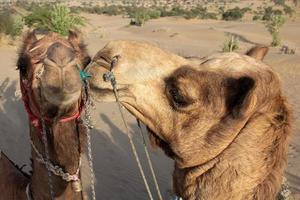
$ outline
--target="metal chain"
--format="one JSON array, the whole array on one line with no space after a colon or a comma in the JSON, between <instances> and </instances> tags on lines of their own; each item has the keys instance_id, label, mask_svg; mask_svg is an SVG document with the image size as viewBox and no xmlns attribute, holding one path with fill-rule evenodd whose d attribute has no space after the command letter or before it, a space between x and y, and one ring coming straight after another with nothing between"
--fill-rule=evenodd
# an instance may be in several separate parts
<instances>
[{"instance_id":1,"label":"metal chain","mask_svg":"<svg viewBox=\"0 0 300 200\"><path fill-rule=\"evenodd\" d=\"M88 81L84 81L85 97L86 100L85 105L85 114L83 120L84 124L86 128L87 134L87 140L88 156L88 160L90 171L91 186L92 198L94 200L96 200L95 186L95 182L94 178L95 176L93 168L93 162L91 144L90 131L93 127L91 117L91 109L90 109L93 104L88 95L89 88L89 84Z\"/></svg>"},{"instance_id":2,"label":"metal chain","mask_svg":"<svg viewBox=\"0 0 300 200\"><path fill-rule=\"evenodd\" d=\"M283 182L281 186L281 190L277 196L277 200L293 200L293 197L291 191L287 182L287 180L284 176L283 181Z\"/></svg>"},{"instance_id":3,"label":"metal chain","mask_svg":"<svg viewBox=\"0 0 300 200\"><path fill-rule=\"evenodd\" d=\"M78 181L79 179L79 173L81 164L81 160L79 160L79 164L75 174L72 175L67 172L64 172L64 171L61 167L57 165L53 165L51 162L46 160L38 150L36 146L34 144L32 140L31 141L31 145L38 156L37 161L45 165L47 169L51 171L51 172L57 176L59 176L64 180L68 182L73 181Z\"/></svg>"},{"instance_id":4,"label":"metal chain","mask_svg":"<svg viewBox=\"0 0 300 200\"><path fill-rule=\"evenodd\" d=\"M145 138L143 132L141 125L139 120L137 118L137 122L139 129L140 134L142 138L144 148L144 152L145 151L148 163L152 176L152 178L153 178L156 189L157 192L160 200L163 200L160 189L153 166L150 156L147 146Z\"/></svg>"}]
</instances>

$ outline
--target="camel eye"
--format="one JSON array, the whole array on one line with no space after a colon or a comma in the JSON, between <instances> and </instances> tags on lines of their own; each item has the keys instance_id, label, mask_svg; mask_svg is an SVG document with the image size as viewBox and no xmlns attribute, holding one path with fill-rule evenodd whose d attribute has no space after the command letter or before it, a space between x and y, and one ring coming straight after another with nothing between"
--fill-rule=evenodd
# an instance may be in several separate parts
<instances>
[{"instance_id":1,"label":"camel eye","mask_svg":"<svg viewBox=\"0 0 300 200\"><path fill-rule=\"evenodd\" d=\"M169 94L172 100L173 104L177 107L183 107L187 105L188 103L185 99L179 92L176 88L172 88L169 90Z\"/></svg>"}]
</instances>

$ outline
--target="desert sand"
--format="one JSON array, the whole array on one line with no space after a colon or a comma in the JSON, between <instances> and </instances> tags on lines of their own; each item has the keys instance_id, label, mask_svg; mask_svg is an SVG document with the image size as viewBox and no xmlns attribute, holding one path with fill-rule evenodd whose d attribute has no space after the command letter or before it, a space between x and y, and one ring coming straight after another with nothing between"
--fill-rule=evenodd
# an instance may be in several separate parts
<instances>
[{"instance_id":1,"label":"desert sand","mask_svg":"<svg viewBox=\"0 0 300 200\"><path fill-rule=\"evenodd\" d=\"M240 47L239 52L243 53L249 48L258 43L269 44L272 39L261 23L252 21L234 22L229 22L209 20L187 20L180 18L162 18L149 21L142 27L136 27L128 26L130 20L117 15L112 17L99 15L85 14L90 24L83 31L83 35L87 44L91 57L109 41L119 39L125 39L145 41L183 56L195 56L202 57L216 52L220 52L226 37L224 33L232 33L238 36L240 40ZM138 200L147 199L147 194L132 153L129 144L116 103L96 103L96 108L92 115L95 128L92 132L92 141L94 166L97 182L96 187L97 199L116 200ZM1 45L0 50L0 84L8 78L9 82L0 99L0 149L20 166L25 164L24 171L30 171L30 151L27 116L22 103L18 95L19 88L16 69L17 47ZM278 48L271 48L264 62L272 65L282 78L283 90L293 107L295 118L294 134L290 147L286 176L293 192L300 198L300 74L300 21L286 23L281 31L283 43L299 50L295 55L288 55L280 54ZM150 149L151 156L164 199L170 199L172 186L171 177L172 177L173 161L166 157L160 150ZM150 176L150 172L147 166L141 138L138 132L136 120L127 112L126 117L134 136L146 173L150 181L155 200L157 197Z\"/></svg>"}]
</instances>

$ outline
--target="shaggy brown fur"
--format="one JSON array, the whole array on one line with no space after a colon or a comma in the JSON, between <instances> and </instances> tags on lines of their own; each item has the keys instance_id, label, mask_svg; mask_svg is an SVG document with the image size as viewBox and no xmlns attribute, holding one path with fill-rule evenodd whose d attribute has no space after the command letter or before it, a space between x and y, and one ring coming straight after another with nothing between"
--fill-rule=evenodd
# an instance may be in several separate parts
<instances>
[{"instance_id":1,"label":"shaggy brown fur","mask_svg":"<svg viewBox=\"0 0 300 200\"><path fill-rule=\"evenodd\" d=\"M29 181L29 179L25 174L21 173L19 169L14 165L12 161L9 160L5 154L0 151L0 183L1 181L0 188L0 200L17 199L24 200L28 198L26 198L25 189ZM10 194L10 196L4 195L6 194ZM3 181L3 180L5 180L5 185Z\"/></svg>"},{"instance_id":2,"label":"shaggy brown fur","mask_svg":"<svg viewBox=\"0 0 300 200\"><path fill-rule=\"evenodd\" d=\"M64 123L58 121L63 117L72 116L79 108L82 87L78 69L76 65L77 63L82 70L88 63L90 59L83 43L77 34L71 31L68 40L58 36L57 34L50 33L38 40L33 32L28 33L24 40L20 53L17 65L20 72L21 81L25 84L29 84L32 90L30 94L29 103L31 108L36 106L42 116L52 120L46 120L46 127L50 157L52 163L61 167L70 174L74 174L77 170L81 153L85 153L85 145L86 130L81 120L75 119ZM38 200L44 200L51 199L48 183L48 177L47 170L44 165L38 162L36 153L32 149L32 175L30 180L33 199ZM66 182L59 177L52 174L52 180L54 188L55 199L82 199L84 195L80 192L74 192L71 186L71 182ZM41 131L30 123L30 135L33 142L45 158L44 146L39 135ZM42 82L35 78L38 71L43 66ZM3 193L5 199L11 199L12 195L9 191ZM5 179L0 182L5 185L10 180ZM22 194L25 192L19 185L17 189L22 190ZM13 199L22 199L22 196L17 196Z\"/></svg>"},{"instance_id":3,"label":"shaggy brown fur","mask_svg":"<svg viewBox=\"0 0 300 200\"><path fill-rule=\"evenodd\" d=\"M153 142L164 150L166 154L175 160L175 168L173 176L174 193L186 200L273 200L279 191L286 162L286 157L288 142L290 136L291 116L287 103L281 92L279 78L272 68L259 61L248 56L231 53L218 54L203 58L197 64L148 44L134 41L112 41L96 54L93 60L95 64L87 71L93 75L90 83L93 96L100 101L115 101L110 84L103 81L102 77L107 71L108 62L118 55L119 59L113 70L118 84L118 90L121 103L135 116L147 125ZM264 56L253 56L260 59Z\"/></svg>"}]
</instances>

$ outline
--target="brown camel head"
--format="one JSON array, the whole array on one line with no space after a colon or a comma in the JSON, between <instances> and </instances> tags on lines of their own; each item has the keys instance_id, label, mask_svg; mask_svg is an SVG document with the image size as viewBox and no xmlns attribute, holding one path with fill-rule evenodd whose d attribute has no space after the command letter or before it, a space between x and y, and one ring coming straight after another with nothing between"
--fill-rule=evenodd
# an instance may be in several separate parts
<instances>
[{"instance_id":1,"label":"brown camel head","mask_svg":"<svg viewBox=\"0 0 300 200\"><path fill-rule=\"evenodd\" d=\"M247 56L234 53L218 54L202 59L200 66L192 65L188 60L145 43L132 41L112 41L97 53L93 60L93 64L88 71L92 76L90 83L92 94L98 101L116 101L110 83L103 80L103 75L109 70L111 62L116 57L120 57L112 70L116 78L120 101L133 115L147 125L156 143L165 150L167 154L175 159L179 167L190 167L204 163L212 159L222 152L234 139L248 121L259 109L263 109L264 105L270 98L275 100L280 93L278 78L267 65ZM271 92L270 87L274 88Z\"/></svg>"},{"instance_id":2,"label":"brown camel head","mask_svg":"<svg viewBox=\"0 0 300 200\"><path fill-rule=\"evenodd\" d=\"M19 56L18 63L17 63L20 74L21 81L25 86L30 88L33 94L29 94L41 112L46 117L51 118L58 117L63 114L74 112L74 105L77 104L80 97L82 84L80 78L79 70L84 69L90 60L83 42L80 37L76 32L70 31L67 39L64 38L55 33L49 33L40 39L37 39L34 30L26 35ZM43 108L40 108L41 104L43 104Z\"/></svg>"},{"instance_id":3,"label":"brown camel head","mask_svg":"<svg viewBox=\"0 0 300 200\"><path fill-rule=\"evenodd\" d=\"M85 151L86 128L80 119L78 119L83 103L81 96L82 92L82 81L79 73L91 62L86 49L81 37L76 33L70 30L68 38L62 37L55 33L49 33L39 39L38 40L34 31L28 33L25 37L19 56L17 65L20 72L20 83L23 100L31 121L30 126L31 140L41 154L45 158L44 146L41 142L41 132L42 124L40 120L44 118L48 142L49 158L52 163L61 167L66 172L73 175L76 173L80 165L80 153ZM34 199L50 199L50 194L47 182L48 175L44 165L38 162L38 153L32 150L32 164L33 170L30 188ZM81 199L81 193L74 192L71 187L71 182L67 182L58 176L52 176L54 196L59 196L64 199Z\"/></svg>"}]
</instances>

